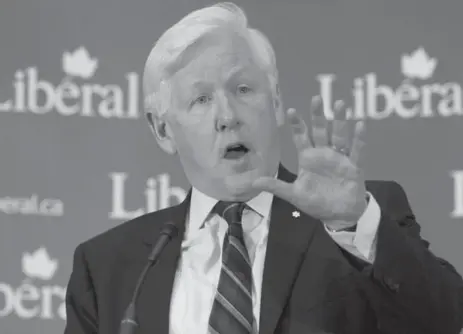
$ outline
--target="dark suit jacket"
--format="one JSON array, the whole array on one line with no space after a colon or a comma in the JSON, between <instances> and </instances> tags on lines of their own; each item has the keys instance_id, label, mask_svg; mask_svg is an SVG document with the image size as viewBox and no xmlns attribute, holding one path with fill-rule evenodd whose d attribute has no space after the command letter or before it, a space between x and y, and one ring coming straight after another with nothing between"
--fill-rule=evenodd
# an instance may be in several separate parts
<instances>
[{"instance_id":1,"label":"dark suit jacket","mask_svg":"<svg viewBox=\"0 0 463 334\"><path fill-rule=\"evenodd\" d=\"M463 320L463 280L450 264L432 254L428 249L428 243L420 238L420 227L416 221L402 187L395 182L367 181L367 188L374 196L383 211L378 232L376 261L369 265L342 250L326 232L320 221L303 214L297 219L291 215L295 207L276 196L273 201L269 236L264 271L260 327L260 334L282 333L296 334L324 333L345 334L459 334ZM138 301L139 334L168 334L170 300L189 202L189 194L184 202L177 206L144 215L114 228L79 245L75 251L73 269L68 286L66 301L67 309L67 322L65 334L116 334L125 309L130 300L139 275L146 263L151 247L157 240L159 231L165 222L172 221L180 227L180 235L166 247L157 266L149 272ZM296 177L281 166L279 179L292 182Z\"/></svg>"}]
</instances>

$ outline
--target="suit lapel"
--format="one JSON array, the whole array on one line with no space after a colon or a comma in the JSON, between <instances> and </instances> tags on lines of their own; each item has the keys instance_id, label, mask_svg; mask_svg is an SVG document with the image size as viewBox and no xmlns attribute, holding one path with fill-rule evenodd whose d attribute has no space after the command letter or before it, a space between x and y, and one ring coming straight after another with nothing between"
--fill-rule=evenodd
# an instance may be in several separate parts
<instances>
[{"instance_id":1,"label":"suit lapel","mask_svg":"<svg viewBox=\"0 0 463 334\"><path fill-rule=\"evenodd\" d=\"M273 333L291 291L293 283L297 275L305 254L311 243L316 231L319 221L298 211L296 208L287 202L275 196L272 205L270 225L264 271L262 288L261 311L259 333ZM295 176L288 171L282 166L280 167L278 178L287 182L294 182Z\"/></svg>"},{"instance_id":2,"label":"suit lapel","mask_svg":"<svg viewBox=\"0 0 463 334\"><path fill-rule=\"evenodd\" d=\"M181 253L181 244L183 239L185 228L185 220L191 196L191 189L184 201L176 206L166 209L165 213L157 212L153 213L154 216L159 213L160 217L156 217L156 221L150 223L155 226L147 231L143 237L146 250L148 255L157 241L164 222L172 222L179 228L179 232L178 236L170 241L163 251L155 268L152 268L148 274L142 288L137 307L139 318L139 333L169 333L169 323L170 305L174 281L178 263ZM137 272L141 273L143 266L139 266L140 270Z\"/></svg>"}]
</instances>

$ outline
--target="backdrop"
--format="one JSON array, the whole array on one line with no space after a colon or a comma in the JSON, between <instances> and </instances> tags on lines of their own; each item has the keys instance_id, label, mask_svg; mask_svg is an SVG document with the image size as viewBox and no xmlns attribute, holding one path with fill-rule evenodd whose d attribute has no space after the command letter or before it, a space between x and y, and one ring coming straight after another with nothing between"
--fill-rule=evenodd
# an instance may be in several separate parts
<instances>
[{"instance_id":1,"label":"backdrop","mask_svg":"<svg viewBox=\"0 0 463 334\"><path fill-rule=\"evenodd\" d=\"M212 3L208 1L180 0L2 0L0 10L0 334L62 334L65 322L64 296L72 264L72 254L78 243L136 216L179 203L189 186L178 161L160 151L143 117L141 90L141 75L145 60L153 44L166 29L191 11ZM263 31L275 46L285 107L295 107L306 118L311 96L321 94L329 111L335 100L341 99L351 107L353 117L367 120L367 176L371 179L396 180L405 188L422 229L423 236L431 242L432 250L452 263L463 274L462 242L463 224L463 113L462 109L463 57L463 2L459 0L247 0L235 1L247 11L251 25ZM298 165L288 129L283 129L284 163L293 172Z\"/></svg>"}]
</instances>

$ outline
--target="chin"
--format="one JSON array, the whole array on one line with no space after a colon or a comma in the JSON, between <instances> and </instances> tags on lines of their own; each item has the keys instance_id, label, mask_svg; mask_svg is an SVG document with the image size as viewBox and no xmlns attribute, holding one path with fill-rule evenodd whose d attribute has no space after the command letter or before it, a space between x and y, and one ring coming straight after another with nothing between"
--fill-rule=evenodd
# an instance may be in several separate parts
<instances>
[{"instance_id":1,"label":"chin","mask_svg":"<svg viewBox=\"0 0 463 334\"><path fill-rule=\"evenodd\" d=\"M256 196L261 192L258 190L253 189L249 184L240 184L242 185L235 184L235 185L227 187L227 191L229 195L227 200L232 201L238 201L245 202L251 199Z\"/></svg>"},{"instance_id":2,"label":"chin","mask_svg":"<svg viewBox=\"0 0 463 334\"><path fill-rule=\"evenodd\" d=\"M266 172L257 167L256 168L248 169L245 171L240 172L229 175L224 178L224 183L227 190L236 200L246 200L258 194L252 187L253 182L260 177L266 176Z\"/></svg>"},{"instance_id":3,"label":"chin","mask_svg":"<svg viewBox=\"0 0 463 334\"><path fill-rule=\"evenodd\" d=\"M247 165L234 166L229 170L227 171L225 179L228 183L232 183L236 182L238 183L245 182L251 180L253 181L254 179L263 175L262 169L256 166L249 164Z\"/></svg>"}]
</instances>

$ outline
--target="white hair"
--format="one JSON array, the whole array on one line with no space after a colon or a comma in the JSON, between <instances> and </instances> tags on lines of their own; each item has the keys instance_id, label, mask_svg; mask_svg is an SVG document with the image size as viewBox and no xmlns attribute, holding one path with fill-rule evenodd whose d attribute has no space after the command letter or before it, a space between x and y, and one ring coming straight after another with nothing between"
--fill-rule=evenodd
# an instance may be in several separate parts
<instances>
[{"instance_id":1,"label":"white hair","mask_svg":"<svg viewBox=\"0 0 463 334\"><path fill-rule=\"evenodd\" d=\"M182 63L182 57L190 47L197 44L207 35L216 30L225 29L236 32L245 39L254 55L256 63L266 71L271 86L271 90L274 98L278 98L279 93L278 86L278 75L273 47L265 35L259 31L248 26L246 14L239 6L229 2L225 2L194 11L186 16L166 31L158 40L152 49L146 61L143 76L143 87L145 99L145 112L162 116L169 109L172 99L172 91L169 84L170 78Z\"/></svg>"}]
</instances>

